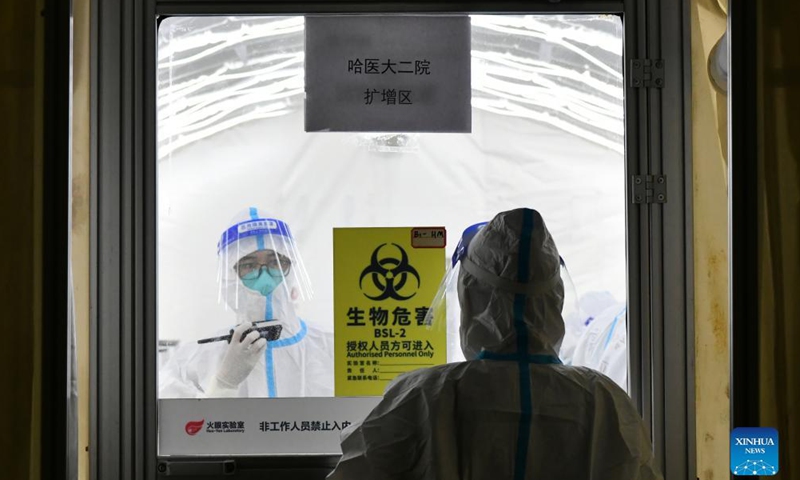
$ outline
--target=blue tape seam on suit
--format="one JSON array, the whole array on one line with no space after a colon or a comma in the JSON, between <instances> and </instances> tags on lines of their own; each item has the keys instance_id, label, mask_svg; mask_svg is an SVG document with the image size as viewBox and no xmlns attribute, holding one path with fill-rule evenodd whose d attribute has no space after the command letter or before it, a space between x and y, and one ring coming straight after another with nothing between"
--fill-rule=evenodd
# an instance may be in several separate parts
<instances>
[{"instance_id":1,"label":"blue tape seam on suit","mask_svg":"<svg viewBox=\"0 0 800 480\"><path fill-rule=\"evenodd\" d=\"M531 355L521 356L515 353L513 354L499 354L484 350L483 349L476 358L478 360L487 360L510 361L519 362L521 361L534 364L562 364L561 360L554 356L550 355Z\"/></svg>"},{"instance_id":2,"label":"blue tape seam on suit","mask_svg":"<svg viewBox=\"0 0 800 480\"><path fill-rule=\"evenodd\" d=\"M262 235L258 235L257 238L257 244L258 250L264 250L264 236ZM257 208L253 207L250 207L250 216L252 220L258 220L259 218Z\"/></svg>"},{"instance_id":3,"label":"blue tape seam on suit","mask_svg":"<svg viewBox=\"0 0 800 480\"><path fill-rule=\"evenodd\" d=\"M272 299L272 295L270 294L265 297L266 306L264 320L272 320L273 316ZM256 238L257 242L257 250L265 250L264 236L259 234ZM257 208L251 206L249 209L250 216L252 220L258 220L259 216Z\"/></svg>"},{"instance_id":4,"label":"blue tape seam on suit","mask_svg":"<svg viewBox=\"0 0 800 480\"><path fill-rule=\"evenodd\" d=\"M530 429L532 417L532 407L530 377L530 364L563 364L557 357L550 355L529 355L528 350L528 334L524 319L524 310L527 298L527 294L515 294L514 298L513 313L514 328L517 335L517 353L511 354L499 354L484 350L479 353L477 360L488 360L515 361L518 365L520 390L520 401L521 413L518 428L518 436L515 463L514 480L524 480L527 466L527 456L530 438ZM529 283L530 250L533 230L533 211L525 210L523 214L523 222L518 255L518 275L517 282L522 284Z\"/></svg>"},{"instance_id":5,"label":"blue tape seam on suit","mask_svg":"<svg viewBox=\"0 0 800 480\"><path fill-rule=\"evenodd\" d=\"M268 342L265 352L266 369L266 377L269 397L277 397L277 389L275 380L273 350L276 348L280 348L293 345L297 343L303 339L307 333L307 325L300 319L300 331L292 337ZM266 295L265 320L272 320L273 313L272 300L272 294ZM250 207L249 212L252 220L259 220L258 208ZM264 239L263 235L258 235L256 239L257 241L257 247L260 251L264 249Z\"/></svg>"},{"instance_id":6,"label":"blue tape seam on suit","mask_svg":"<svg viewBox=\"0 0 800 480\"><path fill-rule=\"evenodd\" d=\"M274 367L273 350L276 348L280 348L294 345L300 342L307 334L307 324L302 320L300 320L300 330L298 333L291 337L268 342L265 352L266 368L266 376L268 391L268 396L271 398L277 396L277 389L275 379Z\"/></svg>"},{"instance_id":7,"label":"blue tape seam on suit","mask_svg":"<svg viewBox=\"0 0 800 480\"><path fill-rule=\"evenodd\" d=\"M273 235L293 239L291 232L287 224L278 219L272 218L261 218L256 207L249 207L250 219L236 224L232 226L225 231L217 244L218 253L222 252L229 245L243 239L255 236Z\"/></svg>"},{"instance_id":8,"label":"blue tape seam on suit","mask_svg":"<svg viewBox=\"0 0 800 480\"><path fill-rule=\"evenodd\" d=\"M513 307L514 325L517 341L518 366L520 391L520 403L521 411L519 423L514 475L515 480L524 480L525 476L530 435L530 430L532 410L529 363L522 358L528 356L528 333L524 323L524 312L526 300L526 294L515 294ZM530 248L532 239L533 221L532 211L526 209L523 213L523 221L518 256L518 275L517 282L526 284L529 280Z\"/></svg>"},{"instance_id":9,"label":"blue tape seam on suit","mask_svg":"<svg viewBox=\"0 0 800 480\"><path fill-rule=\"evenodd\" d=\"M617 315L614 319L611 326L610 330L605 340L603 348L605 350L609 345L616 327L616 325L619 319L626 311L626 307L624 307Z\"/></svg>"}]
</instances>

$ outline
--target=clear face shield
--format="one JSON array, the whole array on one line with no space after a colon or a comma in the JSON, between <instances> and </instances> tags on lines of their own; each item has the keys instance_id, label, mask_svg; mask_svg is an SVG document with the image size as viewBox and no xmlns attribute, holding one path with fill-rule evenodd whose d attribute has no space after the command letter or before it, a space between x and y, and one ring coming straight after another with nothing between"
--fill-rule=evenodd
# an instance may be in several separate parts
<instances>
[{"instance_id":1,"label":"clear face shield","mask_svg":"<svg viewBox=\"0 0 800 480\"><path fill-rule=\"evenodd\" d=\"M235 224L224 232L218 244L218 267L219 301L235 311L240 322L278 321L282 323L295 322L301 304L310 301L313 294L309 277L293 236L286 223L278 219L261 217L253 213L250 219Z\"/></svg>"},{"instance_id":2,"label":"clear face shield","mask_svg":"<svg viewBox=\"0 0 800 480\"><path fill-rule=\"evenodd\" d=\"M460 328L461 322L461 311L458 295L457 284L461 267L461 260L467 254L470 242L474 237L488 222L483 222L467 227L457 245L451 260L448 264L444 277L438 288L427 314L425 322L428 328L441 329L447 329L447 341L448 363L466 361L461 348ZM578 319L582 318L579 308L577 291L568 270L564 259L560 257L560 274L564 287L564 302L562 310L562 316L565 320L574 318Z\"/></svg>"}]
</instances>

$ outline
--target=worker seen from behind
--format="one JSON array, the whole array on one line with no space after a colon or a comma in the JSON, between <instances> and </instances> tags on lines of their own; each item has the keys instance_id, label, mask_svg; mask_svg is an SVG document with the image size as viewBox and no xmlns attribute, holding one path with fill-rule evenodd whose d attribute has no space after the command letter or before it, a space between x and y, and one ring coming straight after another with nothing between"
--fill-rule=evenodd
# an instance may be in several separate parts
<instances>
[{"instance_id":1,"label":"worker seen from behind","mask_svg":"<svg viewBox=\"0 0 800 480\"><path fill-rule=\"evenodd\" d=\"M390 479L436 480L644 480L661 479L643 422L629 396L613 381L595 370L562 365L557 355L565 330L562 314L565 287L558 250L538 211L522 208L500 213L457 250L457 270L445 277L445 282L456 281L460 311L460 340L466 361L413 371L398 377L388 386L383 399L362 422L349 427L343 434L341 444L343 455L329 480ZM443 306L434 301L431 314Z\"/></svg>"}]
</instances>

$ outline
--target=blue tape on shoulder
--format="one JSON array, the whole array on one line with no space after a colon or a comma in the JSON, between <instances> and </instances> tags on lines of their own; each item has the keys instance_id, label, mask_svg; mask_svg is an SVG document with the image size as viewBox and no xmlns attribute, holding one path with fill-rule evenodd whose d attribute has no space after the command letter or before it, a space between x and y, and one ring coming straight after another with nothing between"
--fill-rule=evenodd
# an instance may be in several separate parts
<instances>
[{"instance_id":1,"label":"blue tape on shoulder","mask_svg":"<svg viewBox=\"0 0 800 480\"><path fill-rule=\"evenodd\" d=\"M537 364L552 365L563 364L559 358L551 355L544 355L538 354L523 356L515 354L500 354L488 351L489 350L482 350L475 359L482 360L510 361L517 362L524 361L530 364Z\"/></svg>"},{"instance_id":2,"label":"blue tape on shoulder","mask_svg":"<svg viewBox=\"0 0 800 480\"><path fill-rule=\"evenodd\" d=\"M300 329L297 334L291 337L285 339L281 339L269 342L274 348L278 348L290 346L295 344L299 342L306 336L307 332L307 326L305 322L300 318Z\"/></svg>"}]
</instances>

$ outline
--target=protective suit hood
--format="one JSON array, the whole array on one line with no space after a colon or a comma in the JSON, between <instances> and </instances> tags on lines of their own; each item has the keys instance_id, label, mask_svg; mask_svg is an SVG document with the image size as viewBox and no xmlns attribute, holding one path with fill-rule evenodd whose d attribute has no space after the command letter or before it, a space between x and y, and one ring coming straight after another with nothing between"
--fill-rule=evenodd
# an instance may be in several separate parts
<instances>
[{"instance_id":1,"label":"protective suit hood","mask_svg":"<svg viewBox=\"0 0 800 480\"><path fill-rule=\"evenodd\" d=\"M462 262L458 283L461 318L460 334L463 353L468 360L479 358L483 353L557 356L566 329L561 314L564 300L564 286L560 274L560 259L558 251L541 215L535 210L521 208L499 214L475 235Z\"/></svg>"}]
</instances>

